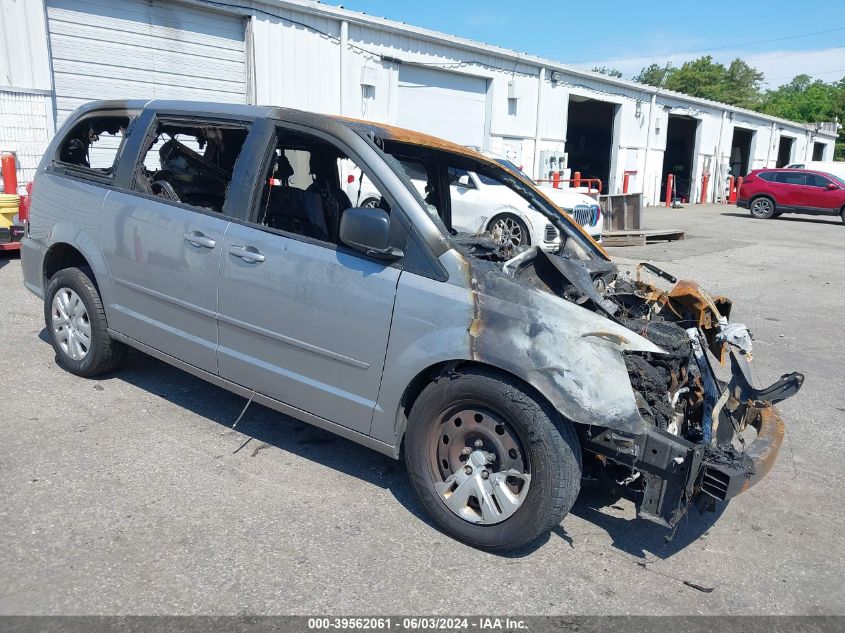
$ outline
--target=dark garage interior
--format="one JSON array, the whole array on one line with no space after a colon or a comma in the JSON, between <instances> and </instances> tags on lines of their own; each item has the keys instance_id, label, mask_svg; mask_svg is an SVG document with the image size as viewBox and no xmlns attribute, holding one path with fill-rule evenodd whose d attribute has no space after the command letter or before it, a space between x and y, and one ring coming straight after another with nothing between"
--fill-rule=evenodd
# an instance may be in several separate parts
<instances>
[{"instance_id":1,"label":"dark garage interior","mask_svg":"<svg viewBox=\"0 0 845 633\"><path fill-rule=\"evenodd\" d=\"M776 166L779 168L788 165L791 161L792 148L794 143L794 139L786 136L781 136L779 142Z\"/></svg>"},{"instance_id":2,"label":"dark garage interior","mask_svg":"<svg viewBox=\"0 0 845 633\"><path fill-rule=\"evenodd\" d=\"M694 153L698 120L687 116L669 115L668 122L666 147L661 175L661 182L660 199L665 202L668 174L673 174L675 178L675 199L684 202L689 202L692 189L692 181L694 170Z\"/></svg>"},{"instance_id":3,"label":"dark garage interior","mask_svg":"<svg viewBox=\"0 0 845 633\"><path fill-rule=\"evenodd\" d=\"M822 161L824 156L825 143L814 142L812 160L815 161Z\"/></svg>"},{"instance_id":4,"label":"dark garage interior","mask_svg":"<svg viewBox=\"0 0 845 633\"><path fill-rule=\"evenodd\" d=\"M731 175L735 177L745 176L749 171L751 155L751 149L754 132L751 130L740 128L734 128L732 142L730 159Z\"/></svg>"},{"instance_id":5,"label":"dark garage interior","mask_svg":"<svg viewBox=\"0 0 845 633\"><path fill-rule=\"evenodd\" d=\"M568 110L567 137L565 150L568 154L568 165L572 173L579 172L583 178L597 178L601 180L603 192L608 192L614 119L616 108L616 104L570 95Z\"/></svg>"}]
</instances>

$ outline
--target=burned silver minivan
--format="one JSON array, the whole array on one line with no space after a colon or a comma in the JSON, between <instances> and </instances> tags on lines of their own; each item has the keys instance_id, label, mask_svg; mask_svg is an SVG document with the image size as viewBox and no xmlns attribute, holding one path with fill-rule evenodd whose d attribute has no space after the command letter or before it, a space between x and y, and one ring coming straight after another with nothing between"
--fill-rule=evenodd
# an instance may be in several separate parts
<instances>
[{"instance_id":1,"label":"burned silver minivan","mask_svg":"<svg viewBox=\"0 0 845 633\"><path fill-rule=\"evenodd\" d=\"M21 247L25 285L44 300L46 326L60 365L80 377L114 370L132 346L236 393L404 461L420 502L445 532L472 545L502 551L523 546L549 531L568 514L584 478L605 480L636 501L640 515L671 528L693 503L729 499L760 480L774 464L785 428L773 405L799 391L804 377L794 372L762 390L753 386L749 368L752 341L747 327L730 321L731 302L646 263L623 274L596 243L527 179L474 151L436 138L379 124L275 108L169 101L110 101L87 104L72 115L49 146L34 180L30 218ZM519 195L541 213L561 243L556 253L514 243L501 227L491 234L463 235L451 229L451 181L467 170ZM378 206L363 206L355 191L365 177L380 193Z\"/></svg>"}]
</instances>

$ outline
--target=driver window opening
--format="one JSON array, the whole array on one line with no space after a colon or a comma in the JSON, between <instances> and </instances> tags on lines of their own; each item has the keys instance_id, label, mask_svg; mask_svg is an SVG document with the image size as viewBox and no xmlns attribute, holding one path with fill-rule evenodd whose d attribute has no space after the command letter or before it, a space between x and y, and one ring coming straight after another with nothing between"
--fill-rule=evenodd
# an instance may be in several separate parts
<instances>
[{"instance_id":1,"label":"driver window opening","mask_svg":"<svg viewBox=\"0 0 845 633\"><path fill-rule=\"evenodd\" d=\"M389 205L356 163L331 143L307 134L279 129L276 141L263 182L256 223L275 229L330 243L337 244L341 213L352 206L369 206L381 208L389 212Z\"/></svg>"}]
</instances>

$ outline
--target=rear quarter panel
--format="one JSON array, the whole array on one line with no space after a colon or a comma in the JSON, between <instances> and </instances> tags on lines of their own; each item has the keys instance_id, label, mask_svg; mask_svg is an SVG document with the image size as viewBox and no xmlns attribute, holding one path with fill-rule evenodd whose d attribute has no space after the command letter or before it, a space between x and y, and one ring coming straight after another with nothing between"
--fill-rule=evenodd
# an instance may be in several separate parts
<instances>
[{"instance_id":1,"label":"rear quarter panel","mask_svg":"<svg viewBox=\"0 0 845 633\"><path fill-rule=\"evenodd\" d=\"M98 243L100 215L106 191L103 186L39 170L33 190L33 195L30 211L28 243L23 252L25 284L32 290L40 289L42 297L46 282L43 277L43 258L56 244L69 244L81 252L92 268L101 295L106 305L112 292L111 280Z\"/></svg>"}]
</instances>

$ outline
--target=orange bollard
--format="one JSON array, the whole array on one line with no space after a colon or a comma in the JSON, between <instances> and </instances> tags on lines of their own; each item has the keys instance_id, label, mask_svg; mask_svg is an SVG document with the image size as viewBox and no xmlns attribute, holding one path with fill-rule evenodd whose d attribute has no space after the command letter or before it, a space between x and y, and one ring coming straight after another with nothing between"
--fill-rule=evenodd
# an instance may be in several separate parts
<instances>
[{"instance_id":1,"label":"orange bollard","mask_svg":"<svg viewBox=\"0 0 845 633\"><path fill-rule=\"evenodd\" d=\"M16 160L14 154L8 153L4 153L0 159L0 168L2 172L3 188L3 192L7 194L17 194Z\"/></svg>"},{"instance_id":2,"label":"orange bollard","mask_svg":"<svg viewBox=\"0 0 845 633\"><path fill-rule=\"evenodd\" d=\"M667 182L665 194L665 206L669 208L672 204L672 194L674 179L674 174L668 174L667 178Z\"/></svg>"},{"instance_id":3,"label":"orange bollard","mask_svg":"<svg viewBox=\"0 0 845 633\"><path fill-rule=\"evenodd\" d=\"M581 186L581 173L580 171L576 171L573 176L574 186L575 187L577 188Z\"/></svg>"},{"instance_id":4,"label":"orange bollard","mask_svg":"<svg viewBox=\"0 0 845 633\"><path fill-rule=\"evenodd\" d=\"M627 194L628 192L630 175L626 172L623 177L623 185L622 189L623 189L622 193Z\"/></svg>"},{"instance_id":5,"label":"orange bollard","mask_svg":"<svg viewBox=\"0 0 845 633\"><path fill-rule=\"evenodd\" d=\"M732 175L729 179L729 193L727 201L728 204L735 204L736 200L735 178Z\"/></svg>"},{"instance_id":6,"label":"orange bollard","mask_svg":"<svg viewBox=\"0 0 845 633\"><path fill-rule=\"evenodd\" d=\"M552 183L554 188L559 188L560 184L560 171L556 171L552 173Z\"/></svg>"},{"instance_id":7,"label":"orange bollard","mask_svg":"<svg viewBox=\"0 0 845 633\"><path fill-rule=\"evenodd\" d=\"M707 191L709 183L709 173L704 173L702 179L702 187L700 199L700 204L705 204L707 197Z\"/></svg>"}]
</instances>

